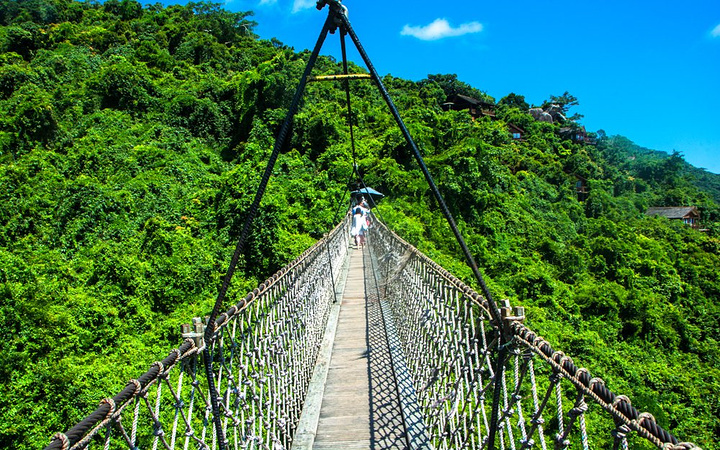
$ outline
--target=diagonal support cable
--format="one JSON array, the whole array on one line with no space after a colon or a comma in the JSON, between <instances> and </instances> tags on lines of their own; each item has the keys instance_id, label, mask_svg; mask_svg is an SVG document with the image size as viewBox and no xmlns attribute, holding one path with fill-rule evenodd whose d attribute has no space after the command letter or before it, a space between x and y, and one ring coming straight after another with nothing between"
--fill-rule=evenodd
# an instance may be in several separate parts
<instances>
[{"instance_id":1,"label":"diagonal support cable","mask_svg":"<svg viewBox=\"0 0 720 450\"><path fill-rule=\"evenodd\" d=\"M351 104L351 99L349 79L347 77L344 81L344 87L346 98L351 147L353 166L353 174L359 181L363 189L368 189L363 178L358 169L357 158L355 143L353 121L353 116ZM348 70L348 64L345 37L347 33L344 27L341 27L340 32L340 37L342 58L343 72L345 76L349 75ZM372 208L374 208L380 220L384 220L378 209L375 201L372 196L368 196ZM367 78L373 78L368 73Z\"/></svg>"},{"instance_id":2,"label":"diagonal support cable","mask_svg":"<svg viewBox=\"0 0 720 450\"><path fill-rule=\"evenodd\" d=\"M227 444L222 427L222 418L219 406L219 397L212 370L212 364L211 345L215 330L215 322L230 284L240 256L243 252L249 231L257 213L258 208L264 194L278 156L283 147L292 128L293 120L299 106L307 81L327 35L330 30L335 28L333 14L328 14L327 18L296 90L290 107L275 142L274 148L269 160L252 204L247 214L242 231L214 305L204 336L206 344L203 354L213 413L213 421L220 450L226 450Z\"/></svg>"},{"instance_id":3,"label":"diagonal support cable","mask_svg":"<svg viewBox=\"0 0 720 450\"><path fill-rule=\"evenodd\" d=\"M503 323L500 311L491 294L464 239L459 230L421 155L419 150L403 121L388 92L359 40L350 23L345 10L339 0L322 0L318 3L318 7L325 3L329 4L331 10L342 24L343 31L350 36L368 69L372 78L377 84L379 91L386 102L402 133L412 150L413 154L425 177L427 182L439 204L445 218L454 234L473 273L481 288L483 294L487 299L491 314L499 332L499 350L496 365L497 365L492 416L493 420L488 443L489 448L494 448L494 443L496 431L496 419L498 414L500 397L499 380L501 380L507 354L505 342L506 338L502 331Z\"/></svg>"}]
</instances>

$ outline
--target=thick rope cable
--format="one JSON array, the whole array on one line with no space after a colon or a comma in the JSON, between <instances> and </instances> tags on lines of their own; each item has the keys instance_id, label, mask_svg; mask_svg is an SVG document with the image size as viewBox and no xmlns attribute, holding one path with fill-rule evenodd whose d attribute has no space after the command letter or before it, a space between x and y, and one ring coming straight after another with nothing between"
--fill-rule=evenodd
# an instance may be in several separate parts
<instances>
[{"instance_id":1,"label":"thick rope cable","mask_svg":"<svg viewBox=\"0 0 720 450\"><path fill-rule=\"evenodd\" d=\"M353 164L353 172L356 176L361 177L357 169L357 161L355 143L354 135L353 118L351 103L351 97L350 93L349 80L345 79L343 83L346 96L346 102L348 115L347 119L349 128L352 158ZM340 31L341 52L342 56L343 73L348 76L348 67L346 47L345 38L346 32L343 26Z\"/></svg>"},{"instance_id":2,"label":"thick rope cable","mask_svg":"<svg viewBox=\"0 0 720 450\"><path fill-rule=\"evenodd\" d=\"M507 350L504 344L505 338L502 328L503 324L500 311L482 276L472 255L427 167L417 146L411 136L381 79L369 58L352 27L339 0L333 0L330 4L331 9L341 20L346 30L353 41L359 53L370 73L372 78L376 83L380 92L413 152L415 158L423 173L430 188L439 204L440 208L454 235L466 259L488 302L492 318L499 332L499 350L496 365L498 372L502 372L507 354ZM500 386L497 380L493 397L493 406L492 417L497 418L499 412L500 392ZM489 436L488 448L494 448L494 441L497 428L497 419L492 419Z\"/></svg>"},{"instance_id":3,"label":"thick rope cable","mask_svg":"<svg viewBox=\"0 0 720 450\"><path fill-rule=\"evenodd\" d=\"M268 162L260 184L256 192L254 200L249 210L240 236L208 322L204 337L206 344L203 352L213 413L213 420L220 450L226 450L227 444L222 428L222 419L220 413L217 388L212 373L211 343L216 329L215 321L218 315L237 265L240 256L243 252L246 240L273 170L275 163L291 129L294 116L297 111L309 75L313 67L328 33L332 27L333 15L329 14L304 71L281 129L276 140L274 148Z\"/></svg>"},{"instance_id":4,"label":"thick rope cable","mask_svg":"<svg viewBox=\"0 0 720 450\"><path fill-rule=\"evenodd\" d=\"M613 394L600 382L596 382L585 369L577 368L569 357L555 351L544 341L520 325L512 323L504 327L506 332L497 334L498 357L495 381L492 427L487 442L483 438L483 444L494 449L494 433L498 433L500 446L505 447L503 424L507 426L507 434L511 447L515 448L510 421L511 413L505 381L503 352L507 352L507 337L512 334L553 367L558 374L568 378L579 390L579 400L570 412L566 431L562 431L563 425L561 394L557 398L560 434L556 438L561 441L566 438L576 418L580 426L583 447L588 448L584 421L585 405L583 395L587 395L623 422L618 424L615 446L627 447L626 434L632 430L656 445L673 450L697 447L687 443L678 443L676 438L658 426L651 415L637 411L626 397ZM213 344L222 358L223 342L217 342L216 331L228 319L228 314L218 315L240 256L279 153L283 149L309 75L314 65L327 33L341 26L341 39L346 31L351 36L412 149L469 263L485 294L485 303L498 331L505 325L474 261L423 161L418 149L410 136L380 79L353 31L339 0L328 0L331 10L298 86L252 205L248 212L240 237L205 331L205 345L203 349L210 401L215 431L213 444L224 450L227 446L211 357ZM107 427L105 447L109 445L111 429L114 423L132 448L136 445L138 409L143 399L155 425L154 449L160 443L167 448L174 446L176 421L173 426L172 437L173 444L169 444L159 421L162 383L171 367L187 355L199 351L190 339L163 360L157 363L137 380L132 380L120 394L103 401L96 411L75 427L65 433L58 433L46 449L84 446L100 428ZM120 422L120 412L135 399L135 413L130 437ZM346 88L353 159L353 172L366 187L357 169L349 88L346 81ZM542 431L533 379L533 394L536 412L533 421L542 439ZM156 402L153 409L148 398L148 388L157 381ZM505 391L502 419L497 409L501 393L500 380ZM516 360L515 369L516 386L514 395L518 395L518 364ZM348 73L344 41L342 41L344 70ZM532 436L531 432L523 438L529 443ZM329 265L332 278L332 258ZM218 375L218 385L224 365ZM167 387L172 394L172 388L168 382ZM228 415L228 406L222 405ZM547 396L540 411L548 401ZM557 383L554 389L561 390Z\"/></svg>"},{"instance_id":5,"label":"thick rope cable","mask_svg":"<svg viewBox=\"0 0 720 450\"><path fill-rule=\"evenodd\" d=\"M120 413L128 403L151 384L156 381L160 373L157 365L153 364L150 369L137 379L129 381L123 390L112 398L102 402L95 411L65 433L56 434L50 444L46 446L44 450L61 450L67 442L68 448L75 446L98 424L112 416L112 420L116 420ZM163 367L171 367L195 347L191 340L187 340L177 349L172 351L161 363Z\"/></svg>"},{"instance_id":6,"label":"thick rope cable","mask_svg":"<svg viewBox=\"0 0 720 450\"><path fill-rule=\"evenodd\" d=\"M617 395L608 389L601 380L591 377L588 371L578 367L560 351L555 351L547 342L523 325L514 321L512 325L515 338L521 341L531 350L552 366L556 373L561 374L619 420L622 426L632 430L659 447L665 444L677 445L678 441L676 437L658 425L652 417L640 412L632 406L629 399L623 395ZM624 432L619 439L624 439Z\"/></svg>"},{"instance_id":7,"label":"thick rope cable","mask_svg":"<svg viewBox=\"0 0 720 450\"><path fill-rule=\"evenodd\" d=\"M368 187L358 169L357 158L357 154L355 144L353 117L349 79L345 79L343 83L346 97L348 119L353 167L353 174L360 182L362 188L367 192ZM343 72L345 75L349 75L347 53L345 38L347 31L344 26L340 26L340 36L342 60ZM377 208L377 204L373 196L368 194L370 205L374 211L373 214L377 214L381 221L385 221Z\"/></svg>"}]
</instances>

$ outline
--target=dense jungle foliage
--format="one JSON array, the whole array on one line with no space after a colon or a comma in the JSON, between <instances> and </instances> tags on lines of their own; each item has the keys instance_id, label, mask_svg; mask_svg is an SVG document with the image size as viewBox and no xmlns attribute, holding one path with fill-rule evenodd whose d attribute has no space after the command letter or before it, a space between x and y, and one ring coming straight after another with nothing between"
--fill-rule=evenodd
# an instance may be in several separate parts
<instances>
[{"instance_id":1,"label":"dense jungle foliage","mask_svg":"<svg viewBox=\"0 0 720 450\"><path fill-rule=\"evenodd\" d=\"M29 449L46 445L54 432L63 432L180 343L180 324L209 312L277 133L309 54L254 35L251 13L230 13L216 4L192 3L185 6L142 5L136 1L0 0L0 381L0 448ZM561 127L580 127L573 120L561 125L534 121L520 93L496 100L450 75L434 75L417 82L386 76L384 80L496 296L526 307L530 326L617 392L628 395L639 410L651 412L660 424L678 436L711 450L720 442L720 241L720 177L689 166L679 152L671 155L640 148L627 139L598 132L596 146L570 140ZM341 217L352 168L344 91L335 83L310 84L289 145L279 159L229 297L243 294L318 239ZM377 91L368 81L351 85L359 168L367 184L387 194L377 212L397 232L471 285L472 278L417 166ZM460 93L496 103L496 118L473 119L466 111L442 111L447 96ZM643 214L649 206L697 206L702 216L702 233L678 222ZM338 62L321 56L314 74L341 73ZM567 93L548 99L568 110L579 102ZM510 123L525 130L524 140L514 140L507 129ZM588 197L577 199L576 182L586 182Z\"/></svg>"}]
</instances>

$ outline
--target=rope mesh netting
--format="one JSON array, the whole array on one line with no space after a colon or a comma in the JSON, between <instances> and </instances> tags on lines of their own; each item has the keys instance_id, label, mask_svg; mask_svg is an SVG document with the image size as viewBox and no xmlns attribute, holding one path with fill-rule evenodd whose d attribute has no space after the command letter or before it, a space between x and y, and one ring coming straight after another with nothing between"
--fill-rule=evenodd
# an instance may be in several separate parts
<instances>
[{"instance_id":1,"label":"rope mesh netting","mask_svg":"<svg viewBox=\"0 0 720 450\"><path fill-rule=\"evenodd\" d=\"M410 434L419 434L420 448L527 449L607 448L606 440L616 448L627 448L634 438L667 450L698 448L691 443L682 443L659 426L650 414L637 412L627 397L613 394L604 384L524 325L522 309L498 308L423 161L419 151L357 37L339 0L318 0L318 10L329 4L330 12L305 69L245 223L241 236L206 329L199 320L183 344L112 398L103 400L95 411L66 433L58 433L45 449L83 449L93 441L107 449L290 449L299 421L336 290L334 284L349 253L348 216L323 239L223 314L218 313L278 154L287 140L306 82L327 34L338 29L350 36L412 150L485 296L479 294L375 220L369 241L386 329L399 349L390 351L399 385L411 384L403 415ZM598 423L602 443L591 443L587 429ZM410 426L412 415L422 426Z\"/></svg>"},{"instance_id":2,"label":"rope mesh netting","mask_svg":"<svg viewBox=\"0 0 720 450\"><path fill-rule=\"evenodd\" d=\"M658 425L650 414L637 412L627 397L613 394L603 383L526 327L517 311L502 307L504 324L494 323L483 297L375 220L369 241L381 298L402 352L400 357L409 379L431 448L482 448L487 445L490 430L496 429L496 448L525 449L606 448L589 440L586 417L591 412L604 437L617 448L625 448L637 438L665 449L697 449L693 444L682 443ZM349 223L347 218L326 237L217 318L210 351L223 431L228 448L290 449L331 307L337 296L333 284L349 253ZM107 449L218 449L207 380L201 364L202 339L188 337L182 345L111 399L103 400L97 410L69 431L57 434L47 449L82 449L94 441ZM501 371L495 370L500 332L508 334L509 356ZM496 385L501 390L497 417L493 420L491 403Z\"/></svg>"},{"instance_id":3,"label":"rope mesh netting","mask_svg":"<svg viewBox=\"0 0 720 450\"><path fill-rule=\"evenodd\" d=\"M217 318L210 348L215 385L218 389L223 431L229 448L288 448L300 417L306 393L326 324L330 305L335 299L335 288L331 280L336 279L348 249L347 221L343 221L328 235ZM84 449L92 441L101 441L105 448L146 449L217 448L207 378L200 362L204 343L197 337L188 339L164 360L156 363L137 380L132 380L122 392L112 399L103 400L98 409L66 433L56 435L47 449Z\"/></svg>"},{"instance_id":4,"label":"rope mesh netting","mask_svg":"<svg viewBox=\"0 0 720 450\"><path fill-rule=\"evenodd\" d=\"M648 441L659 448L683 449L698 448L692 443L679 443L675 437L657 425L651 414L638 412L627 397L613 394L599 378L593 378L587 369L576 367L569 357L558 351L523 324L524 316L521 308L501 307L502 323L495 323L486 299L388 229L377 220L369 243L377 261L377 272L403 352L430 441L435 448L484 448L493 429L497 434L495 448L527 449L539 446L543 449L590 448L606 448L606 441L612 441L615 448L627 448L632 438ZM606 440L592 445L588 437L586 414L591 410L596 417L604 410L609 414L594 418L593 423L600 422ZM500 371L495 370L499 344L504 341L509 354ZM499 408L494 420L491 406L495 388L499 390ZM499 339L501 333L506 333L506 340Z\"/></svg>"}]
</instances>

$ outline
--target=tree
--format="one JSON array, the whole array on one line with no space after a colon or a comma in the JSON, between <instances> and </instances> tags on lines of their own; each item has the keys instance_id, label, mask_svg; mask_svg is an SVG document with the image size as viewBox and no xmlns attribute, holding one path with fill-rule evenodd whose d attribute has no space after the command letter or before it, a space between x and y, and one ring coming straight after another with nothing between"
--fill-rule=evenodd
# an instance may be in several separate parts
<instances>
[{"instance_id":1,"label":"tree","mask_svg":"<svg viewBox=\"0 0 720 450\"><path fill-rule=\"evenodd\" d=\"M446 98L456 95L463 95L490 103L494 103L494 99L485 93L458 79L456 74L437 74L428 76L426 80L421 80L419 83L421 87L428 83L436 82L445 93Z\"/></svg>"},{"instance_id":2,"label":"tree","mask_svg":"<svg viewBox=\"0 0 720 450\"><path fill-rule=\"evenodd\" d=\"M24 148L37 141L46 143L53 138L58 127L56 115L51 94L45 90L32 84L28 84L21 87L9 101L8 121L9 129L16 133L18 138L17 147Z\"/></svg>"},{"instance_id":3,"label":"tree","mask_svg":"<svg viewBox=\"0 0 720 450\"><path fill-rule=\"evenodd\" d=\"M525 101L525 97L514 93L511 93L501 99L498 103L498 105L503 105L505 106L517 108L523 111L527 111L529 109L530 105Z\"/></svg>"},{"instance_id":4,"label":"tree","mask_svg":"<svg viewBox=\"0 0 720 450\"><path fill-rule=\"evenodd\" d=\"M124 57L120 56L113 56L88 83L89 89L101 98L101 106L105 108L113 108L129 110L144 110L149 106L153 90L153 86L148 77L147 69L133 64Z\"/></svg>"},{"instance_id":5,"label":"tree","mask_svg":"<svg viewBox=\"0 0 720 450\"><path fill-rule=\"evenodd\" d=\"M561 109L562 114L568 119L574 121L580 120L584 116L579 114L575 114L572 116L568 116L568 111L570 107L579 105L578 99L567 91L565 91L562 95L558 96L551 95L549 100L545 101L543 104L543 108L546 108L554 104L558 105Z\"/></svg>"},{"instance_id":6,"label":"tree","mask_svg":"<svg viewBox=\"0 0 720 450\"><path fill-rule=\"evenodd\" d=\"M4 40L0 49L5 52L13 52L19 54L28 61L36 50L42 47L44 34L37 24L30 22L25 22L23 24L6 28L4 35Z\"/></svg>"}]
</instances>

